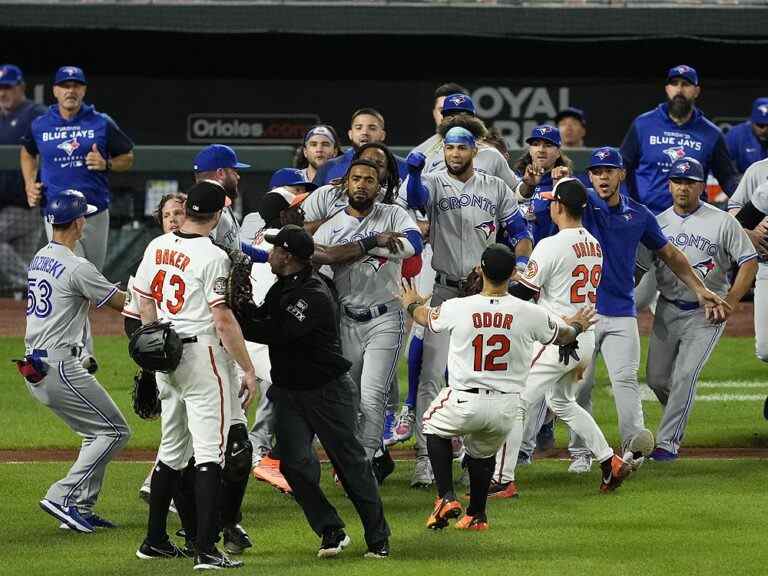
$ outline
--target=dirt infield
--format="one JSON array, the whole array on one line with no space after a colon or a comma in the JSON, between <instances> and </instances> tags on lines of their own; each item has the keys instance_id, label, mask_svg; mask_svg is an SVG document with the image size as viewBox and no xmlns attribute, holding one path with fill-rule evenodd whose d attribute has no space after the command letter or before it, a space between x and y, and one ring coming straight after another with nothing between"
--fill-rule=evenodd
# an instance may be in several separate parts
<instances>
[{"instance_id":1,"label":"dirt infield","mask_svg":"<svg viewBox=\"0 0 768 576\"><path fill-rule=\"evenodd\" d=\"M8 299L0 299L0 336L24 336L25 302ZM111 335L120 335L124 333L123 324L123 317L110 309L92 310L90 315L93 332L96 336ZM753 317L753 303L745 302L733 313L727 324L725 331L725 336L754 337ZM649 333L652 322L652 317L647 311L639 315L640 334L645 335Z\"/></svg>"}]
</instances>

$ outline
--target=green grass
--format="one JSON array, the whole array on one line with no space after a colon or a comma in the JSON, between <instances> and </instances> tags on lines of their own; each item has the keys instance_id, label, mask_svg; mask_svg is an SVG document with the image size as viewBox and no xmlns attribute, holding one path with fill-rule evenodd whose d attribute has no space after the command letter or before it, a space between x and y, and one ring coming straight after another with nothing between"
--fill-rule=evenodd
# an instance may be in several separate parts
<instances>
[{"instance_id":1,"label":"green grass","mask_svg":"<svg viewBox=\"0 0 768 576\"><path fill-rule=\"evenodd\" d=\"M348 525L353 544L337 560L323 561L314 558L319 541L309 528L296 503L263 484L252 482L246 498L243 524L254 540L254 548L242 557L247 562L242 574L331 575L403 574L562 575L729 575L764 574L768 553L765 547L765 511L768 507L765 481L768 465L762 460L688 460L667 464L647 464L613 495L598 494L598 469L582 477L566 474L566 462L542 461L520 470L521 498L488 503L491 530L485 533L462 533L451 528L434 534L423 527L434 496L433 492L408 489L412 462L401 462L381 491L392 532L392 558L386 562L361 559L365 550L360 524L348 499L330 483L327 466L323 472L324 489ZM147 510L135 495L148 467L147 463L111 463L97 511L122 525L118 530L82 535L59 530L55 521L36 506L49 484L66 473L67 463L0 464L0 481L6 490L3 502L3 574L104 575L191 574L190 560L155 561L151 566L133 556L144 535ZM175 531L178 520L173 515L168 526Z\"/></svg>"},{"instance_id":2,"label":"green grass","mask_svg":"<svg viewBox=\"0 0 768 576\"><path fill-rule=\"evenodd\" d=\"M751 394L757 398L747 401L697 402L691 417L684 446L752 447L768 445L768 423L762 417L762 399L768 392L768 370L753 354L754 341L750 338L722 338L701 376L702 381L743 381L759 388L701 389L700 394L724 393L731 394ZM4 424L0 442L0 449L27 448L65 448L78 446L80 441L52 412L34 400L12 363L0 361L0 380L7 386L0 403L0 420ZM160 429L157 422L144 422L132 413L130 397L135 366L128 356L126 338L116 336L96 338L96 347L100 368L97 375L128 419L134 433L128 447L156 449ZM610 442L615 445L618 441L615 409L604 366L600 361L597 385L594 392L594 414ZM22 338L0 338L0 358L19 357L23 351ZM660 405L654 400L644 402L648 425L654 431L660 417ZM557 426L557 446L566 446L567 429L563 426ZM405 399L407 388L404 365L400 366L401 401ZM643 338L643 359L641 365L641 379L644 379L646 342Z\"/></svg>"}]
</instances>

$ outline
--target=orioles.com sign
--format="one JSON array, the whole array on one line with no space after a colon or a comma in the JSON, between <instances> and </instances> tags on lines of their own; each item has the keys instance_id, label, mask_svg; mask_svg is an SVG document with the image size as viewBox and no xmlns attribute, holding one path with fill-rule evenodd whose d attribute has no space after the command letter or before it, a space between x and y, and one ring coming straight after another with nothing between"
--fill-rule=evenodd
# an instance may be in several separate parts
<instances>
[{"instance_id":1,"label":"orioles.com sign","mask_svg":"<svg viewBox=\"0 0 768 576\"><path fill-rule=\"evenodd\" d=\"M319 116L312 114L240 114L218 113L193 113L188 116L187 127L187 140L191 143L200 143L273 144L300 143L308 130L319 122Z\"/></svg>"}]
</instances>

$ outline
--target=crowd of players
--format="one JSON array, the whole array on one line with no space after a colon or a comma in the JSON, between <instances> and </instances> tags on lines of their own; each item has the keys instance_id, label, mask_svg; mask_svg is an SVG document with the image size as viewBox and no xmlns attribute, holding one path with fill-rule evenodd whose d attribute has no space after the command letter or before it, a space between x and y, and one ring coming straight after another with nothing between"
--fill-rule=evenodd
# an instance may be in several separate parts
<instances>
[{"instance_id":1,"label":"crowd of players","mask_svg":"<svg viewBox=\"0 0 768 576\"><path fill-rule=\"evenodd\" d=\"M344 152L335 127L319 124L306 133L295 167L276 170L258 209L239 222L231 208L238 196L239 170L248 169L228 146L212 145L199 152L193 167L197 184L188 192L162 199L157 214L165 235L194 232L253 257L254 304L259 306L298 253L333 281L341 346L353 384L355 434L379 486L395 468L388 447L416 436L415 488L437 484L439 496L427 525L441 529L458 511L444 456L463 456L472 482L471 512L457 526L474 530L487 529L485 497L516 497L515 466L532 460L534 448L551 445L553 418L560 418L572 428L570 472L587 473L596 459L602 469L601 491L613 490L646 460L676 460L694 400L698 376L722 333L725 320L755 280L755 327L758 358L768 360L765 312L768 195L766 150L768 99L755 100L751 118L725 136L695 106L701 88L696 70L682 65L668 70L665 86L667 101L633 121L621 148L596 148L585 173L577 175L563 149L584 145L586 114L575 107L560 112L556 124L533 128L523 157L511 159L503 141L480 121L467 91L457 84L441 85L433 95L436 132L403 160L387 149L385 119L372 107L354 111L347 136L352 146ZM67 374L62 367L57 385L79 378L100 397L80 403L113 406L93 375L97 367L85 316L82 337L51 338L46 304L56 301L34 272L52 273L44 252L62 244L98 269L103 266L108 226L108 171L131 169L133 144L109 117L83 103L87 79L80 68L62 67L53 80L57 103L45 112L25 101L22 71L11 65L0 67L0 103L20 151L24 193L10 199L0 216L16 219L21 210L30 224L2 246L35 234L36 206L42 206L52 242L33 258L19 249L3 271L28 289L27 374L66 347ZM244 356L238 353L242 336L220 312L222 270L203 274L210 282L211 321L247 382L225 403L231 411L218 455L185 444L163 450L142 492L150 502L149 532L137 555L143 559L196 553L196 566L236 566L212 547L217 534L222 531L226 550L237 555L252 545L239 515L249 473L290 494L299 481L293 462L280 461L279 425L268 391L275 382L275 352L259 330L242 326ZM537 384L522 387L502 441L462 443L455 414L423 423L445 406L446 383L464 393L510 393L463 375L455 356L474 354L475 370L492 376L509 350L502 340L473 340L455 351L450 320L438 320L442 304L466 294L480 262L488 291L503 287L520 300L537 300L552 315L579 314L580 307L596 307L596 318L578 316L576 336L553 342L567 346L577 336L581 351L550 346L553 357L529 356L521 377ZM84 447L77 467L40 504L70 529L85 532L112 524L92 512L100 486L85 480L104 467L128 436L127 426L117 443ZM127 294L102 291L102 279L77 293L84 299L122 308L129 334L150 317L147 301L171 321L183 307L183 284L156 286L144 263ZM637 376L640 354L636 309L650 303L656 309L647 380L665 410L656 438L645 426ZM616 401L622 446L614 455L590 414L596 355L604 356ZM209 494L218 483L224 496L217 511L197 499L197 521L186 521L187 547L172 546L165 533L165 516L171 496L181 516L188 516L195 491L184 478L191 469ZM104 424L68 404L47 403L78 432L95 437L104 434ZM297 496L322 541L319 556L334 556L349 542L339 525L324 531ZM707 174L715 174L736 218L705 203ZM575 256L592 259L563 269L566 229L585 231ZM408 358L408 394L401 407L395 367L403 354ZM251 431L236 393L251 393L260 390ZM275 256L271 246L287 226L298 226L313 236L308 254L297 231L286 237ZM388 529L382 518L368 554L386 558ZM507 246L514 266L505 277L504 252L486 253L496 243ZM301 324L310 314L307 301L289 311ZM353 483L341 468L338 477L348 492ZM173 389L173 378L159 381L161 391ZM163 406L163 432L172 419ZM219 475L209 475L210 464L223 467Z\"/></svg>"}]
</instances>

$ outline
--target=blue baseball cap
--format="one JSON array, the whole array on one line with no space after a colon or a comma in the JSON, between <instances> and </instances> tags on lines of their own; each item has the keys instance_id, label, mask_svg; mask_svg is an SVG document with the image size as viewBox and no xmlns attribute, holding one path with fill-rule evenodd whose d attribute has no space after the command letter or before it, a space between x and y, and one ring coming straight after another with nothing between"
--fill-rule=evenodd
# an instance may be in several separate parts
<instances>
[{"instance_id":1,"label":"blue baseball cap","mask_svg":"<svg viewBox=\"0 0 768 576\"><path fill-rule=\"evenodd\" d=\"M24 82L23 73L19 67L11 64L5 64L0 67L0 86L15 86Z\"/></svg>"},{"instance_id":2,"label":"blue baseball cap","mask_svg":"<svg viewBox=\"0 0 768 576\"><path fill-rule=\"evenodd\" d=\"M202 149L195 158L193 168L194 172L204 172L213 171L222 168L250 168L250 165L239 162L235 152L231 147L219 144L214 144Z\"/></svg>"},{"instance_id":3,"label":"blue baseball cap","mask_svg":"<svg viewBox=\"0 0 768 576\"><path fill-rule=\"evenodd\" d=\"M444 144L465 144L472 148L476 148L476 141L474 136L470 131L465 128L457 126L455 126L449 129L444 138Z\"/></svg>"},{"instance_id":4,"label":"blue baseball cap","mask_svg":"<svg viewBox=\"0 0 768 576\"><path fill-rule=\"evenodd\" d=\"M306 191L310 192L316 189L317 185L312 182L307 181L300 170L292 168L282 168L273 173L269 183L270 190L280 187L289 186L304 186Z\"/></svg>"},{"instance_id":5,"label":"blue baseball cap","mask_svg":"<svg viewBox=\"0 0 768 576\"><path fill-rule=\"evenodd\" d=\"M81 192L69 189L58 193L50 197L45 206L45 217L47 222L53 224L66 224L73 221L82 216L86 216L94 213L99 210L96 206L88 204L86 198Z\"/></svg>"},{"instance_id":6,"label":"blue baseball cap","mask_svg":"<svg viewBox=\"0 0 768 576\"><path fill-rule=\"evenodd\" d=\"M442 106L442 110L441 111L444 116L452 113L465 112L475 116L475 107L474 103L470 97L464 94L457 93L446 96Z\"/></svg>"},{"instance_id":7,"label":"blue baseball cap","mask_svg":"<svg viewBox=\"0 0 768 576\"><path fill-rule=\"evenodd\" d=\"M680 77L685 79L694 85L699 86L699 79L697 71L692 67L685 65L679 65L669 69L667 76L667 83L669 83L672 79Z\"/></svg>"},{"instance_id":8,"label":"blue baseball cap","mask_svg":"<svg viewBox=\"0 0 768 576\"><path fill-rule=\"evenodd\" d=\"M623 159L618 149L610 147L602 147L593 151L588 169L599 167L606 167L624 169Z\"/></svg>"},{"instance_id":9,"label":"blue baseball cap","mask_svg":"<svg viewBox=\"0 0 768 576\"><path fill-rule=\"evenodd\" d=\"M66 82L76 82L85 85L87 85L85 74L81 68L72 66L63 66L58 69L54 78L54 86Z\"/></svg>"},{"instance_id":10,"label":"blue baseball cap","mask_svg":"<svg viewBox=\"0 0 768 576\"><path fill-rule=\"evenodd\" d=\"M674 162L668 174L668 179L685 179L700 182L704 182L706 179L702 165L698 160L690 157L684 157Z\"/></svg>"},{"instance_id":11,"label":"blue baseball cap","mask_svg":"<svg viewBox=\"0 0 768 576\"><path fill-rule=\"evenodd\" d=\"M752 123L759 124L768 124L768 97L762 97L756 99L753 104L751 118Z\"/></svg>"},{"instance_id":12,"label":"blue baseball cap","mask_svg":"<svg viewBox=\"0 0 768 576\"><path fill-rule=\"evenodd\" d=\"M559 124L562 119L569 117L575 118L580 121L582 125L586 126L586 116L585 112L581 109L574 107L567 107L559 112L554 119L555 124Z\"/></svg>"},{"instance_id":13,"label":"blue baseball cap","mask_svg":"<svg viewBox=\"0 0 768 576\"><path fill-rule=\"evenodd\" d=\"M525 142L530 145L533 141L542 140L549 142L559 147L561 146L561 136L558 128L551 125L541 125L534 128L533 129L529 138L527 138Z\"/></svg>"}]
</instances>

